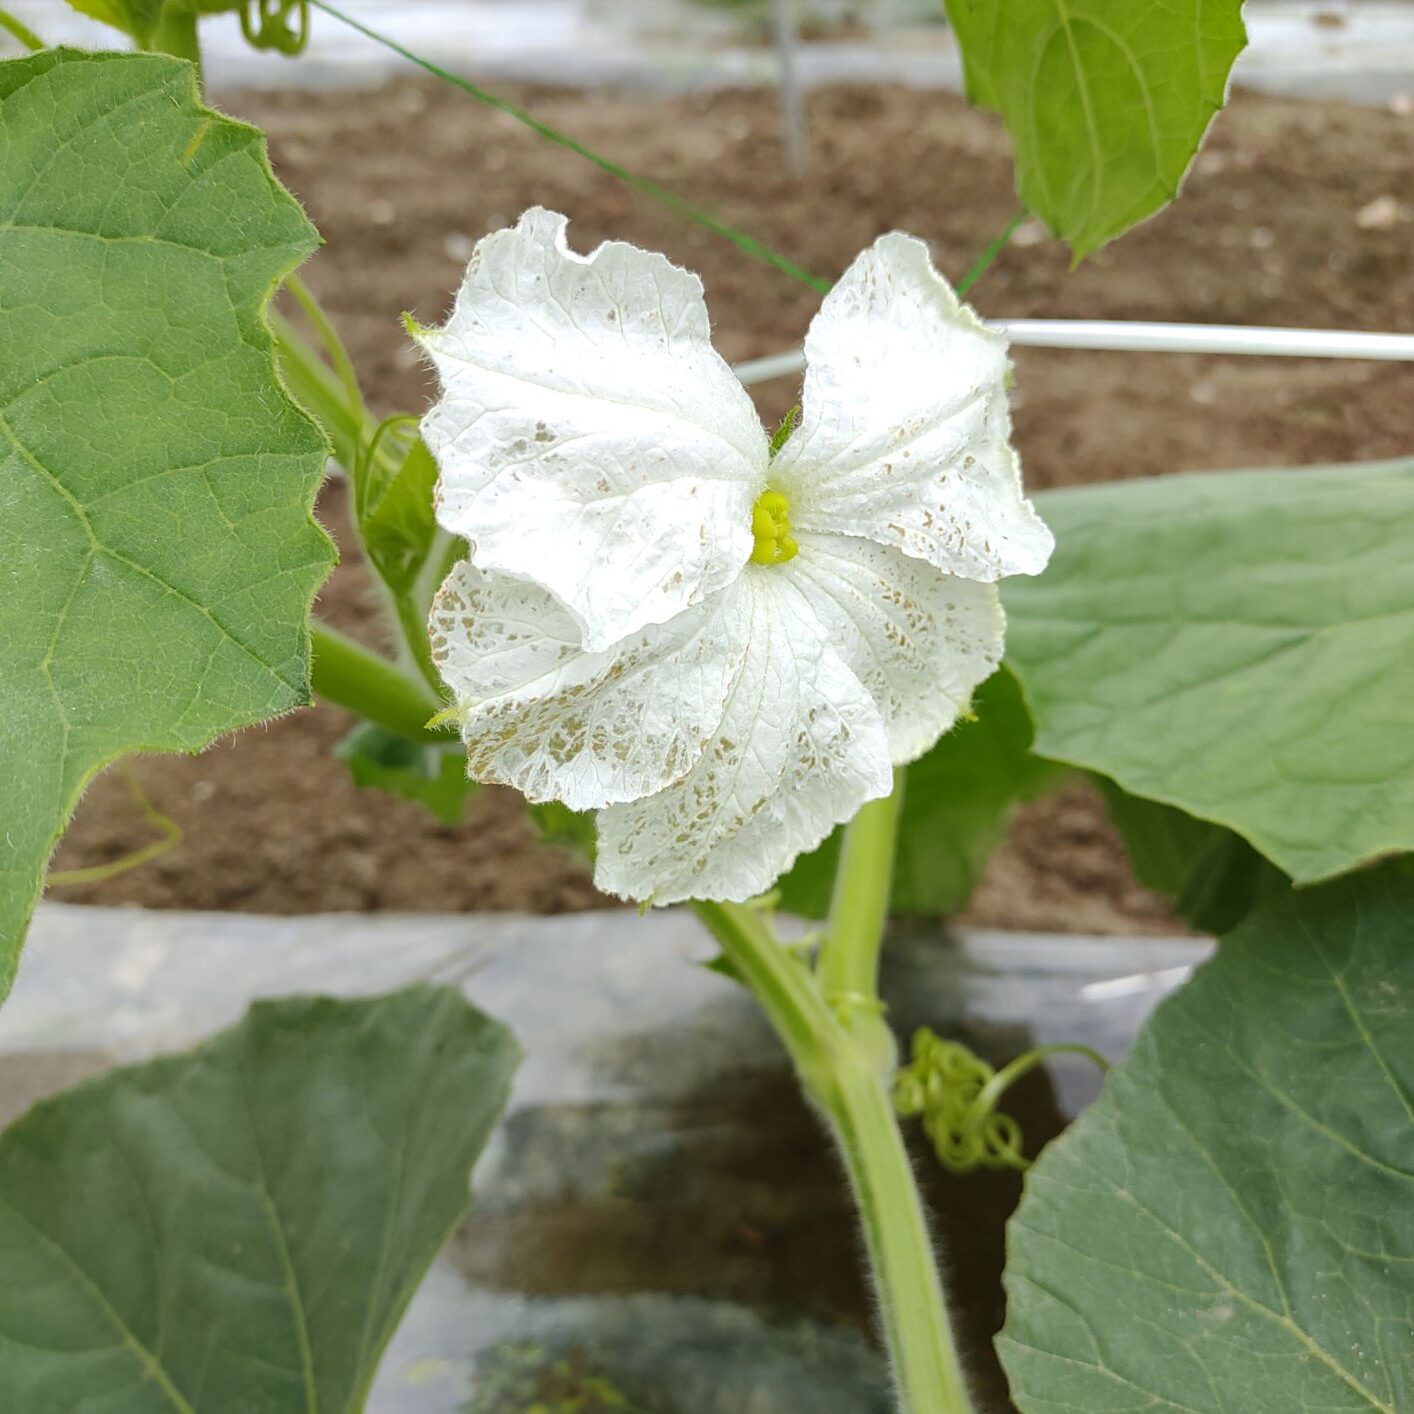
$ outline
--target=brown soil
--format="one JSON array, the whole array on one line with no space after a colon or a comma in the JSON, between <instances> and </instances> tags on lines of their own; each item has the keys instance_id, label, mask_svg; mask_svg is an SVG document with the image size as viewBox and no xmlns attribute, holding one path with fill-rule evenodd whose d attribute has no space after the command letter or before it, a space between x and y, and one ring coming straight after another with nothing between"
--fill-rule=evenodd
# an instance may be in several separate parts
<instances>
[{"instance_id":1,"label":"brown soil","mask_svg":"<svg viewBox=\"0 0 1414 1414\"><path fill-rule=\"evenodd\" d=\"M614 236L659 248L704 275L720 350L731 360L771 353L801 338L818 296L445 85L401 83L375 94L228 95L225 107L268 128L277 172L302 199L328 242L306 274L344 332L371 398L380 409L422 409L428 386L397 321L404 309L431 323L442 314L473 239L537 202L569 213L580 249ZM1065 252L1027 224L974 294L982 311L999 315L1156 318L1380 329L1414 327L1409 170L1414 121L1389 112L1238 96L1217 125L1179 204L1070 274ZM353 787L327 748L348 728L345 714L323 706L224 742L196 758L144 759L136 770L155 803L185 828L185 842L156 863L98 886L54 890L58 896L98 902L290 912L333 909L575 909L601 902L573 861L535 845L513 797L487 790L462 828L444 829L417 808ZM803 180L786 174L772 96L750 91L665 100L532 90L514 94L550 123L683 193L817 272L832 277L879 232L899 227L931 239L941 268L958 276L1015 210L1006 138L997 120L948 96L897 89L822 90L809 100L814 166ZM1283 465L1392 456L1409 451L1410 372L1400 365L1022 351L1017 351L1016 430L1032 488L1226 466ZM1079 786L1023 810L968 913L975 924L1080 931L1163 931L1175 927L1162 902L1135 885L1095 795ZM55 867L116 859L146 840L146 827L117 773L91 788ZM373 641L378 623L335 485L320 505L346 556L321 598L322 614ZM776 420L796 398L785 379L759 390L762 415Z\"/></svg>"}]
</instances>

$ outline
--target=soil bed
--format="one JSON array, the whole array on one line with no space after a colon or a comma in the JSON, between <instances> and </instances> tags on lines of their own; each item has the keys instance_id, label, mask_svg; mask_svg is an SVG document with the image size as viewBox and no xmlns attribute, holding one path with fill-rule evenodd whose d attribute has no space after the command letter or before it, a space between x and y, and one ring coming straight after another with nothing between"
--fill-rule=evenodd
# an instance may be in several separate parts
<instances>
[{"instance_id":1,"label":"soil bed","mask_svg":"<svg viewBox=\"0 0 1414 1414\"><path fill-rule=\"evenodd\" d=\"M371 400L379 410L422 410L429 385L398 324L404 309L431 323L441 318L474 239L537 202L567 212L578 249L615 236L662 250L704 276L719 348L732 361L778 351L801 337L819 298L810 290L638 197L604 174L446 86L403 81L377 93L221 94L221 107L268 128L276 171L303 201L328 242L305 274L342 329ZM1238 96L1219 120L1177 206L1069 274L1065 252L1028 222L973 295L980 310L996 316L1150 318L1373 329L1414 327L1413 211L1408 176L1414 117L1335 104ZM486 790L459 829L373 791L356 792L329 748L350 726L345 713L323 706L230 739L195 758L145 758L135 770L154 803L184 828L183 844L154 863L102 884L54 890L58 897L94 902L274 912L379 909L564 911L603 904L576 863L535 843L514 796ZM774 97L758 90L662 99L531 90L508 93L560 129L686 195L815 272L832 277L879 232L900 227L931 240L940 268L958 277L1015 211L1008 143L999 122L948 95L895 88L819 90L808 100L814 165L803 179L785 171ZM1302 464L1394 456L1408 451L1412 373L1402 365L1017 350L1016 431L1031 489L1203 468ZM1096 795L1078 786L1022 810L968 912L977 925L1089 932L1171 932L1177 927L1161 901L1135 885ZM150 838L121 773L110 773L91 788L54 866L61 869L118 859ZM372 643L380 631L367 577L347 530L341 486L329 485L320 511L346 556L321 597L322 615ZM790 379L758 390L762 415L775 422L797 398Z\"/></svg>"}]
</instances>

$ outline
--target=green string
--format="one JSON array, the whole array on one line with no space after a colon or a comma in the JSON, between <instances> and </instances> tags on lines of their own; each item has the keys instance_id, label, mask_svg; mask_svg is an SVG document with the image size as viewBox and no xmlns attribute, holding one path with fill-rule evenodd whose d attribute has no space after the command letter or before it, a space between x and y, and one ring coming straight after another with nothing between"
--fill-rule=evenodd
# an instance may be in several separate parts
<instances>
[{"instance_id":1,"label":"green string","mask_svg":"<svg viewBox=\"0 0 1414 1414\"><path fill-rule=\"evenodd\" d=\"M457 87L488 106L505 113L545 139L576 154L670 210L734 244L740 250L823 293L829 290L832 282L808 272L748 234L723 223L656 181L637 175L540 120L527 111L438 66L323 0L310 0L314 6L429 73Z\"/></svg>"},{"instance_id":2,"label":"green string","mask_svg":"<svg viewBox=\"0 0 1414 1414\"><path fill-rule=\"evenodd\" d=\"M489 107L504 112L543 138L574 153L673 212L728 241L748 255L767 264L823 294L830 290L832 282L809 272L754 237L720 221L662 184L634 173L533 116L530 112L448 71L323 0L308 0L309 4L427 72L465 92ZM1028 213L1023 207L1012 219L1004 231L992 241L955 288L960 299L965 296L997 258Z\"/></svg>"},{"instance_id":3,"label":"green string","mask_svg":"<svg viewBox=\"0 0 1414 1414\"><path fill-rule=\"evenodd\" d=\"M992 240L968 272L964 275L955 288L958 299L964 299L969 291L983 276L1010 241L1016 231L1030 213L1024 205L1013 217L1003 232Z\"/></svg>"}]
</instances>

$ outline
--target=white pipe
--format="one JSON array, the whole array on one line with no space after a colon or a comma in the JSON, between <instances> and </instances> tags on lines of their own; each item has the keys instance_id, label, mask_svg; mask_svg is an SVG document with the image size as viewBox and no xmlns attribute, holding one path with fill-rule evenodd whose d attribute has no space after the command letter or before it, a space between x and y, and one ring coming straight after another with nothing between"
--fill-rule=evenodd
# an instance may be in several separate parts
<instances>
[{"instance_id":1,"label":"white pipe","mask_svg":"<svg viewBox=\"0 0 1414 1414\"><path fill-rule=\"evenodd\" d=\"M778 86L782 110L783 141L789 168L797 176L803 174L808 163L808 141L802 88L797 60L797 26L795 12L795 0L773 0L774 33L778 68Z\"/></svg>"},{"instance_id":2,"label":"white pipe","mask_svg":"<svg viewBox=\"0 0 1414 1414\"><path fill-rule=\"evenodd\" d=\"M993 325L1020 346L1084 349L1392 360L1414 360L1414 334L1372 333L1354 331L1190 324L1083 320L996 320Z\"/></svg>"},{"instance_id":3,"label":"white pipe","mask_svg":"<svg viewBox=\"0 0 1414 1414\"><path fill-rule=\"evenodd\" d=\"M1006 335L1014 346L1141 352L1169 352L1414 361L1414 334L1372 333L1351 331L1122 321L1017 319L988 321L989 326ZM748 386L804 369L804 350L797 349L737 364L734 369L743 384Z\"/></svg>"}]
</instances>

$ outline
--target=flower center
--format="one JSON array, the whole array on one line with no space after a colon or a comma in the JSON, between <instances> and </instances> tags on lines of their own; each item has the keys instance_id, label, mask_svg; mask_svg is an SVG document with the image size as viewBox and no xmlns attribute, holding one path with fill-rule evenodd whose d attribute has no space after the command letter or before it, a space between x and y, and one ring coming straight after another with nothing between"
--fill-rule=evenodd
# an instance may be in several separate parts
<instances>
[{"instance_id":1,"label":"flower center","mask_svg":"<svg viewBox=\"0 0 1414 1414\"><path fill-rule=\"evenodd\" d=\"M782 564L794 558L798 552L797 542L790 534L789 505L786 495L774 490L766 490L758 499L753 508L751 525L754 538L754 547L750 558L752 563L766 566Z\"/></svg>"}]
</instances>

